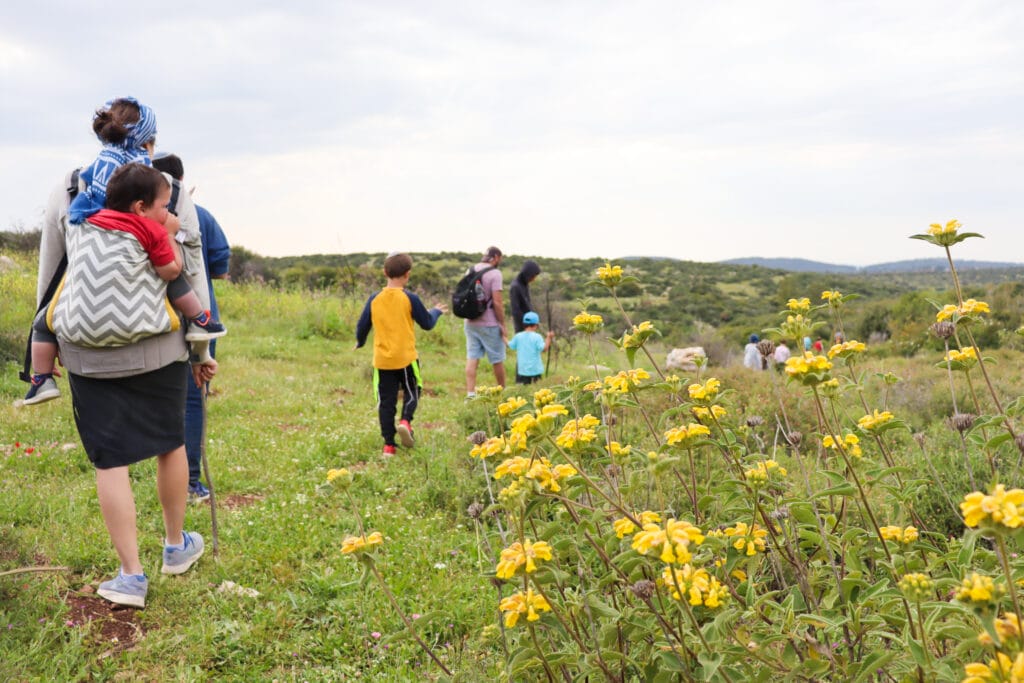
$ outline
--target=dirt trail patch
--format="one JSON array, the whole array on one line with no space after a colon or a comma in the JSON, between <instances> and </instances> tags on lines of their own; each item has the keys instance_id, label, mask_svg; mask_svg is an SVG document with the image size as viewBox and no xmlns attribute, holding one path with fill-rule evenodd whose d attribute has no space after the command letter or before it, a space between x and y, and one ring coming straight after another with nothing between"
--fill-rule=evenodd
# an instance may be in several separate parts
<instances>
[{"instance_id":1,"label":"dirt trail patch","mask_svg":"<svg viewBox=\"0 0 1024 683\"><path fill-rule=\"evenodd\" d=\"M84 590L77 593L69 593L65 599L68 607L67 626L79 628L89 626L93 631L93 635L100 643L113 649L100 656L108 656L115 652L131 648L143 637L146 631L139 619L139 611L133 608L116 605L97 596L87 594Z\"/></svg>"}]
</instances>

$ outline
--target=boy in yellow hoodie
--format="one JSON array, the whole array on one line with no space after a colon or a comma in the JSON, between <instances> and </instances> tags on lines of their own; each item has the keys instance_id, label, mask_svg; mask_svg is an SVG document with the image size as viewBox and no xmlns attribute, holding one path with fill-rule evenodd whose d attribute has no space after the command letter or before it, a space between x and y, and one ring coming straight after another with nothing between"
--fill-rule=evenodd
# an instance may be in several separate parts
<instances>
[{"instance_id":1,"label":"boy in yellow hoodie","mask_svg":"<svg viewBox=\"0 0 1024 683\"><path fill-rule=\"evenodd\" d=\"M370 330L374 329L373 379L382 436L384 440L383 455L390 456L396 453L396 432L404 447L410 448L415 444L411 425L422 387L422 381L415 342L415 323L425 330L433 329L441 315L449 310L444 304L438 303L428 311L418 296L405 290L411 274L412 258L406 253L392 253L385 260L384 273L387 278L386 286L367 300L356 328L356 349L361 348L366 342ZM401 419L396 430L395 421L399 388L404 393Z\"/></svg>"}]
</instances>

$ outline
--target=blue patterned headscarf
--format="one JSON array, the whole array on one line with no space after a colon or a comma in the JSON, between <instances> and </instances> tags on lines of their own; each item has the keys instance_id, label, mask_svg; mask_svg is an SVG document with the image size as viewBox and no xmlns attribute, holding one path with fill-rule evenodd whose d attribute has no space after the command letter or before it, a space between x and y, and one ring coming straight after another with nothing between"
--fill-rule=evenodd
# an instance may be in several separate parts
<instances>
[{"instance_id":1,"label":"blue patterned headscarf","mask_svg":"<svg viewBox=\"0 0 1024 683\"><path fill-rule=\"evenodd\" d=\"M152 161L143 146L156 136L156 118L151 108L140 103L131 96L106 102L103 112L109 109L114 103L120 101L132 103L138 106L140 117L137 122L124 125L129 132L124 140L117 144L105 143L95 160L80 173L80 178L86 185L85 189L76 196L69 207L68 216L69 222L73 224L81 223L104 207L106 198L106 189L109 179L118 168L128 163L141 163L150 167Z\"/></svg>"}]
</instances>

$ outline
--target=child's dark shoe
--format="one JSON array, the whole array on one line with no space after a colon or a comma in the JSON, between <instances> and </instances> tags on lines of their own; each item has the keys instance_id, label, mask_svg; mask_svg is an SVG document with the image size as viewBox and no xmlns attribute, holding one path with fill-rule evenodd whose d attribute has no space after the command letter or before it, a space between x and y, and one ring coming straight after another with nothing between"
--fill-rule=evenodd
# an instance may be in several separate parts
<instances>
[{"instance_id":1,"label":"child's dark shoe","mask_svg":"<svg viewBox=\"0 0 1024 683\"><path fill-rule=\"evenodd\" d=\"M208 309L191 320L188 326L188 330L186 336L186 341L206 341L218 338L226 335L227 331L226 327L212 317Z\"/></svg>"},{"instance_id":2,"label":"child's dark shoe","mask_svg":"<svg viewBox=\"0 0 1024 683\"><path fill-rule=\"evenodd\" d=\"M36 374L32 377L30 387L23 401L23 405L32 405L48 401L59 397L61 393L51 374Z\"/></svg>"}]
</instances>

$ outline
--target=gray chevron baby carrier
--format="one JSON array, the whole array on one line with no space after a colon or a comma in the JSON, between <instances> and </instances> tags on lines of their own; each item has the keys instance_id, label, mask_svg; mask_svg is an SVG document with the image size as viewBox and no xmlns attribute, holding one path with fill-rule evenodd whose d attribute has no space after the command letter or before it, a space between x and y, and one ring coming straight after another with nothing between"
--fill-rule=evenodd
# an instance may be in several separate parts
<instances>
[{"instance_id":1,"label":"gray chevron baby carrier","mask_svg":"<svg viewBox=\"0 0 1024 683\"><path fill-rule=\"evenodd\" d=\"M68 263L66 272L47 310L47 324L59 337L78 345L95 348L106 348L128 345L145 338L178 330L181 322L166 296L167 284L155 271L145 250L133 235L124 231L103 229L86 222L68 226L66 237Z\"/></svg>"}]
</instances>

